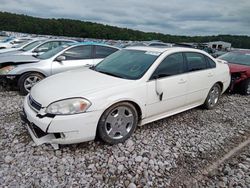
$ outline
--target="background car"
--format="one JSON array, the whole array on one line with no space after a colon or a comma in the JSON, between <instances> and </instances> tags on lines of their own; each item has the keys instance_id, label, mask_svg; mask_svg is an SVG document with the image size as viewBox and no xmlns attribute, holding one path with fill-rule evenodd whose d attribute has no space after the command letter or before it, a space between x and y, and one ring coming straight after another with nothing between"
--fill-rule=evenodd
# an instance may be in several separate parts
<instances>
[{"instance_id":1,"label":"background car","mask_svg":"<svg viewBox=\"0 0 250 188\"><path fill-rule=\"evenodd\" d=\"M87 65L91 66L97 64L104 58L108 56L118 50L119 48L98 43L93 43L90 42L86 43L74 43L62 45L47 52L41 55L34 57L35 56L14 55L10 57L7 56L0 58L0 76L7 82L16 82L20 90L21 94L25 95L29 92L32 87L38 82L44 78L61 72L78 68Z\"/></svg>"},{"instance_id":2,"label":"background car","mask_svg":"<svg viewBox=\"0 0 250 188\"><path fill-rule=\"evenodd\" d=\"M20 55L32 55L36 56L37 55L41 55L41 54L59 46L60 46L64 44L77 42L73 40L61 39L44 39L42 40L38 40L26 46L19 50L9 52L1 53L0 56L0 61L2 56Z\"/></svg>"},{"instance_id":3,"label":"background car","mask_svg":"<svg viewBox=\"0 0 250 188\"><path fill-rule=\"evenodd\" d=\"M22 51L22 49L30 46L34 44L35 43L37 42L35 41L41 40L43 39L40 39L36 38L38 39L33 39L19 44L10 48L0 49L0 54L7 53L7 52L20 51L18 50Z\"/></svg>"},{"instance_id":4,"label":"background car","mask_svg":"<svg viewBox=\"0 0 250 188\"><path fill-rule=\"evenodd\" d=\"M1 42L0 43L0 49L6 49L11 48L17 45L31 40L31 38L26 37L24 38L8 38Z\"/></svg>"},{"instance_id":5,"label":"background car","mask_svg":"<svg viewBox=\"0 0 250 188\"><path fill-rule=\"evenodd\" d=\"M160 41L146 41L144 42L137 42L129 44L123 46L123 48L137 46L144 46L159 47L166 47L164 48L169 47L170 47L173 45L169 43L165 43Z\"/></svg>"},{"instance_id":6,"label":"background car","mask_svg":"<svg viewBox=\"0 0 250 188\"><path fill-rule=\"evenodd\" d=\"M211 54L214 58L216 58L225 54L229 52L227 51L217 51Z\"/></svg>"},{"instance_id":7,"label":"background car","mask_svg":"<svg viewBox=\"0 0 250 188\"><path fill-rule=\"evenodd\" d=\"M164 48L142 47L132 47L115 52L94 67L86 68L70 71L55 75L41 81L32 88L30 94L24 99L24 111L21 116L32 137L36 144L49 143L56 147L60 144L66 144L77 143L92 140L98 135L105 142L111 144L116 144L124 141L130 137L138 125L143 125L172 115L202 105L208 109L213 109L217 105L221 95L227 88L230 82L230 77L228 65L223 62L218 62L204 51L186 48Z\"/></svg>"},{"instance_id":8,"label":"background car","mask_svg":"<svg viewBox=\"0 0 250 188\"><path fill-rule=\"evenodd\" d=\"M250 95L250 50L241 50L237 51L233 51L225 54L217 58L220 59L227 61L230 69L231 75L231 80L230 91L233 91L238 89L241 93L246 95Z\"/></svg>"}]
</instances>

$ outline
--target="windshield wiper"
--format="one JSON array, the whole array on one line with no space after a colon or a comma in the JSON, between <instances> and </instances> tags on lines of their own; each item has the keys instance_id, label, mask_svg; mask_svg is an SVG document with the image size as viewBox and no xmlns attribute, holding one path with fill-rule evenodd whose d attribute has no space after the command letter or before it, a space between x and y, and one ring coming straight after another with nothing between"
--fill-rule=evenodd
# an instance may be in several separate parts
<instances>
[{"instance_id":1,"label":"windshield wiper","mask_svg":"<svg viewBox=\"0 0 250 188\"><path fill-rule=\"evenodd\" d=\"M125 78L123 77L109 72L103 71L99 71L95 70L98 72L112 76L120 78Z\"/></svg>"}]
</instances>

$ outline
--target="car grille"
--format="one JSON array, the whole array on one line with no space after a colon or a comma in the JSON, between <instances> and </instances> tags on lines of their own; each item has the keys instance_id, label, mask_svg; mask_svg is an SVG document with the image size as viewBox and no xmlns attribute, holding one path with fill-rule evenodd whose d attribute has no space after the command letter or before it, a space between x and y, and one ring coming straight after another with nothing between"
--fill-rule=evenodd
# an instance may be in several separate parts
<instances>
[{"instance_id":1,"label":"car grille","mask_svg":"<svg viewBox=\"0 0 250 188\"><path fill-rule=\"evenodd\" d=\"M42 107L42 105L34 100L31 96L30 94L29 97L29 103L31 107L37 111L41 111L40 110Z\"/></svg>"}]
</instances>

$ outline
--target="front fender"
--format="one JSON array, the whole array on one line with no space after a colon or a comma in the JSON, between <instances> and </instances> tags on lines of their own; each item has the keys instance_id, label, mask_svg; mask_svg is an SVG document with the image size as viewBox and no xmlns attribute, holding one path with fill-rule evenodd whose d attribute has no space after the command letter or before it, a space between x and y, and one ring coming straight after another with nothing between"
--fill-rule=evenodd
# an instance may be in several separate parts
<instances>
[{"instance_id":1,"label":"front fender","mask_svg":"<svg viewBox=\"0 0 250 188\"><path fill-rule=\"evenodd\" d=\"M147 90L145 85L144 85L134 88L134 87L121 90L114 92L113 93L111 88L109 92L100 93L97 95L93 95L87 99L91 101L92 102L92 106L90 107L89 111L100 110L104 112L107 109L111 106L117 103L126 101L134 103L140 108L142 117L143 119L146 115L146 104L147 94Z\"/></svg>"},{"instance_id":2,"label":"front fender","mask_svg":"<svg viewBox=\"0 0 250 188\"><path fill-rule=\"evenodd\" d=\"M51 74L51 66L42 66L37 63L27 63L29 64L25 64L19 65L14 69L7 74L14 75L21 75L28 72L37 72L42 74L46 77L50 76Z\"/></svg>"}]
</instances>

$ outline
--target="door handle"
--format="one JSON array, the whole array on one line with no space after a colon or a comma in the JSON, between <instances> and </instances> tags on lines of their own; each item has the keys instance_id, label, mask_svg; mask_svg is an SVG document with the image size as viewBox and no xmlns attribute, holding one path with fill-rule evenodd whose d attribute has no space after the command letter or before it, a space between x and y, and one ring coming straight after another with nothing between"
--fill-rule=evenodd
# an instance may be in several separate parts
<instances>
[{"instance_id":1,"label":"door handle","mask_svg":"<svg viewBox=\"0 0 250 188\"><path fill-rule=\"evenodd\" d=\"M208 73L208 77L213 77L213 73Z\"/></svg>"},{"instance_id":2,"label":"door handle","mask_svg":"<svg viewBox=\"0 0 250 188\"><path fill-rule=\"evenodd\" d=\"M180 79L178 83L181 84L187 83L185 82L188 80L183 79Z\"/></svg>"}]
</instances>

